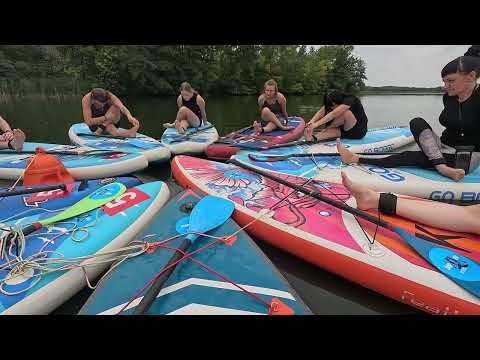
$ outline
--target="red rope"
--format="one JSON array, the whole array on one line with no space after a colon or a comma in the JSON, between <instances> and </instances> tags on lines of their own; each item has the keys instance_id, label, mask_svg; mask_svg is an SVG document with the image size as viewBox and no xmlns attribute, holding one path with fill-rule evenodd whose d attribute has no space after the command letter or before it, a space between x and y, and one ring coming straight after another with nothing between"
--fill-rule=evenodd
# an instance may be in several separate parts
<instances>
[{"instance_id":1,"label":"red rope","mask_svg":"<svg viewBox=\"0 0 480 360\"><path fill-rule=\"evenodd\" d=\"M230 283L255 299L266 305L269 308L271 304L260 297L250 292L236 283L232 280L197 260L192 258L190 256L205 250L223 240L221 238L202 233L192 232L190 233L215 239L217 240L213 241L194 251L187 253L177 248L171 247L164 244L177 238L185 234L180 234L158 242L148 244L148 248L155 249L159 247L180 252L182 253L183 257L164 268L151 279L118 311L117 316L121 313L134 301L163 274L172 267L184 260L188 259L207 270L211 273Z\"/></svg>"}]
</instances>

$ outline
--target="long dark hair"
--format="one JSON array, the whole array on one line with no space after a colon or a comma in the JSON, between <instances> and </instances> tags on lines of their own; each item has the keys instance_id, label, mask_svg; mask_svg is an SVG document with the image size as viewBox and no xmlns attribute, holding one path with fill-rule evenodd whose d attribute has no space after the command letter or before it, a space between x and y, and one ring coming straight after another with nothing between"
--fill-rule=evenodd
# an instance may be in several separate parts
<instances>
[{"instance_id":1,"label":"long dark hair","mask_svg":"<svg viewBox=\"0 0 480 360\"><path fill-rule=\"evenodd\" d=\"M324 95L324 105L326 112L326 113L331 111L334 104L338 105L342 104L343 101L345 97L349 96L350 95L346 93L339 90L328 90Z\"/></svg>"},{"instance_id":2,"label":"long dark hair","mask_svg":"<svg viewBox=\"0 0 480 360\"><path fill-rule=\"evenodd\" d=\"M472 45L463 56L458 57L450 62L442 69L441 74L442 78L450 74L457 73L467 74L473 71L476 73L476 78L480 77L480 45Z\"/></svg>"}]
</instances>

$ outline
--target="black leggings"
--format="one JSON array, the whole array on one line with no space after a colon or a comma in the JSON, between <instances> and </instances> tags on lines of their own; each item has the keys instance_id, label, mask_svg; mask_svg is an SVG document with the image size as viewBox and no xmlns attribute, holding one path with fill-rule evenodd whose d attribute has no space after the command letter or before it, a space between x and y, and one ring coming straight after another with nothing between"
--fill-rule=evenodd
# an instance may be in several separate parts
<instances>
[{"instance_id":1,"label":"black leggings","mask_svg":"<svg viewBox=\"0 0 480 360\"><path fill-rule=\"evenodd\" d=\"M423 168L433 168L435 165L444 164L451 167L455 167L455 154L441 153L441 143L439 138L433 131L429 124L423 118L414 118L410 123L410 129L417 144L424 151L406 151L381 158L368 158L360 157L359 163L364 164L376 165L383 167L416 166ZM424 132L426 129L431 131Z\"/></svg>"}]
</instances>

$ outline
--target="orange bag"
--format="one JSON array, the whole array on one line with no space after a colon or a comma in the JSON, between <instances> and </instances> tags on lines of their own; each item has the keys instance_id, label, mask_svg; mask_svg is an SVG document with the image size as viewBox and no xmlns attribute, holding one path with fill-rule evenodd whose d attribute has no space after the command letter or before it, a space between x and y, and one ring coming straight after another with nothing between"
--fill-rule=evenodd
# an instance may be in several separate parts
<instances>
[{"instance_id":1,"label":"orange bag","mask_svg":"<svg viewBox=\"0 0 480 360\"><path fill-rule=\"evenodd\" d=\"M75 181L71 174L66 169L61 161L56 156L46 153L44 149L40 147L36 147L36 153L30 161L28 161L26 170L23 176L23 185L57 184L60 183L71 183Z\"/></svg>"}]
</instances>

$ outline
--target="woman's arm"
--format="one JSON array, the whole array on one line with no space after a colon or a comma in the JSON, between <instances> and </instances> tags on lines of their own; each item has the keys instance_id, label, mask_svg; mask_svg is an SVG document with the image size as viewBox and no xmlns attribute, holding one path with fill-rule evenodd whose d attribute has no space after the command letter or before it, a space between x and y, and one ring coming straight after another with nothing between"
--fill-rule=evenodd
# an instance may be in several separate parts
<instances>
[{"instance_id":1,"label":"woman's arm","mask_svg":"<svg viewBox=\"0 0 480 360\"><path fill-rule=\"evenodd\" d=\"M202 119L201 119L204 124L207 120L207 118L205 106L205 102L203 98L199 95L197 97L197 104L199 107L201 111Z\"/></svg>"},{"instance_id":2,"label":"woman's arm","mask_svg":"<svg viewBox=\"0 0 480 360\"><path fill-rule=\"evenodd\" d=\"M264 94L262 94L258 97L257 102L259 106L260 112L262 109L262 108L264 101Z\"/></svg>"},{"instance_id":3,"label":"woman's arm","mask_svg":"<svg viewBox=\"0 0 480 360\"><path fill-rule=\"evenodd\" d=\"M281 109L281 111L287 121L288 121L288 116L286 108L286 103L287 103L286 99L284 95L280 93L278 93L278 99Z\"/></svg>"},{"instance_id":4,"label":"woman's arm","mask_svg":"<svg viewBox=\"0 0 480 360\"><path fill-rule=\"evenodd\" d=\"M183 103L182 102L182 98L180 94L177 98L177 105L179 110L181 108Z\"/></svg>"},{"instance_id":5,"label":"woman's arm","mask_svg":"<svg viewBox=\"0 0 480 360\"><path fill-rule=\"evenodd\" d=\"M112 92L111 94L110 92L111 96L112 105L116 106L127 118L129 122L133 124L135 126L139 126L139 124L138 120L134 117L132 115L127 107L123 105L123 104L118 97L116 97Z\"/></svg>"},{"instance_id":6,"label":"woman's arm","mask_svg":"<svg viewBox=\"0 0 480 360\"><path fill-rule=\"evenodd\" d=\"M322 117L318 120L315 121L314 126L315 127L317 127L330 121L341 115L345 112L350 109L350 106L343 104L342 104L338 106L338 107ZM314 117L322 111L323 108L323 114L325 111L323 106L320 110ZM310 123L312 123L313 117Z\"/></svg>"},{"instance_id":7,"label":"woman's arm","mask_svg":"<svg viewBox=\"0 0 480 360\"><path fill-rule=\"evenodd\" d=\"M11 128L7 121L0 116L0 129L4 132L8 132L13 130Z\"/></svg>"},{"instance_id":8,"label":"woman's arm","mask_svg":"<svg viewBox=\"0 0 480 360\"><path fill-rule=\"evenodd\" d=\"M313 125L325 116L325 108L323 105L319 111L317 111L317 112L307 124L307 126L309 125Z\"/></svg>"}]
</instances>

